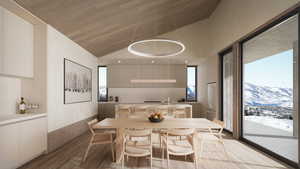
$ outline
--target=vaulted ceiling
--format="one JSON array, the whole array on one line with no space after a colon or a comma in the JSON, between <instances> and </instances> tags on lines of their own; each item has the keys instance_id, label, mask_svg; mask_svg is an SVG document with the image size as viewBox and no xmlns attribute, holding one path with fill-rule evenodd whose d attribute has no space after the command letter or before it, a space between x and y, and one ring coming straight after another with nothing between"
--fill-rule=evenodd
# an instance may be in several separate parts
<instances>
[{"instance_id":1,"label":"vaulted ceiling","mask_svg":"<svg viewBox=\"0 0 300 169\"><path fill-rule=\"evenodd\" d=\"M140 40L152 37L171 31L188 24L207 18L214 11L220 0L14 0L20 5L64 34L90 52L99 57L123 48L127 46L134 41Z\"/></svg>"}]
</instances>

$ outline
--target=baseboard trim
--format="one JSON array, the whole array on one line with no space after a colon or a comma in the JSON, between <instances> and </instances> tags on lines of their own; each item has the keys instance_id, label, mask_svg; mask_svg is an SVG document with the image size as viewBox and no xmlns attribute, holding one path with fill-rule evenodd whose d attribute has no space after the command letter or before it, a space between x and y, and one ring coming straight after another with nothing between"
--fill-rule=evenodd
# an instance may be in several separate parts
<instances>
[{"instance_id":1,"label":"baseboard trim","mask_svg":"<svg viewBox=\"0 0 300 169\"><path fill-rule=\"evenodd\" d=\"M93 116L88 118L77 122L75 123L56 130L48 133L48 142L47 153L53 152L54 151L61 147L75 138L81 135L87 131L88 129L87 122L95 118L97 118L97 114Z\"/></svg>"}]
</instances>

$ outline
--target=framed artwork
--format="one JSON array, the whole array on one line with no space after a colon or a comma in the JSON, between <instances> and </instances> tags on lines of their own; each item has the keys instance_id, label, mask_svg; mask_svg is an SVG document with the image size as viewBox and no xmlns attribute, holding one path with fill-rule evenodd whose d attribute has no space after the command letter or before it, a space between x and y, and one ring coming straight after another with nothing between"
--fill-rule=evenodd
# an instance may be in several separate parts
<instances>
[{"instance_id":1,"label":"framed artwork","mask_svg":"<svg viewBox=\"0 0 300 169\"><path fill-rule=\"evenodd\" d=\"M68 104L84 102L91 102L92 100L92 69L67 59L64 59L64 104Z\"/></svg>"}]
</instances>

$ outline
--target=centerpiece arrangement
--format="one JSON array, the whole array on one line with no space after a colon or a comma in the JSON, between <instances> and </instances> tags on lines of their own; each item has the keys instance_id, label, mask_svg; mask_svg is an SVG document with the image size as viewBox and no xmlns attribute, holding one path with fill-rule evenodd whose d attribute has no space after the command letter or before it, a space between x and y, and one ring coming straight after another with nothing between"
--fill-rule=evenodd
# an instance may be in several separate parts
<instances>
[{"instance_id":1,"label":"centerpiece arrangement","mask_svg":"<svg viewBox=\"0 0 300 169\"><path fill-rule=\"evenodd\" d=\"M154 112L153 114L152 112L148 118L150 122L154 122L155 123L163 121L164 119L163 115L159 112Z\"/></svg>"}]
</instances>

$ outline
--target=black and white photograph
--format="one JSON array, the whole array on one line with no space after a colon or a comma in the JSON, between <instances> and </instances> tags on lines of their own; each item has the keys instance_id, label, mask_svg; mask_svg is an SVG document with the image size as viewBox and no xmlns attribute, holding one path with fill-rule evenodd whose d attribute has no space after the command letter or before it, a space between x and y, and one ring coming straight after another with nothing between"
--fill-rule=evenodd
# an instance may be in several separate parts
<instances>
[{"instance_id":1,"label":"black and white photograph","mask_svg":"<svg viewBox=\"0 0 300 169\"><path fill-rule=\"evenodd\" d=\"M92 70L89 68L72 61L67 59L64 59L64 104L68 104L82 102L87 102L92 101Z\"/></svg>"}]
</instances>

